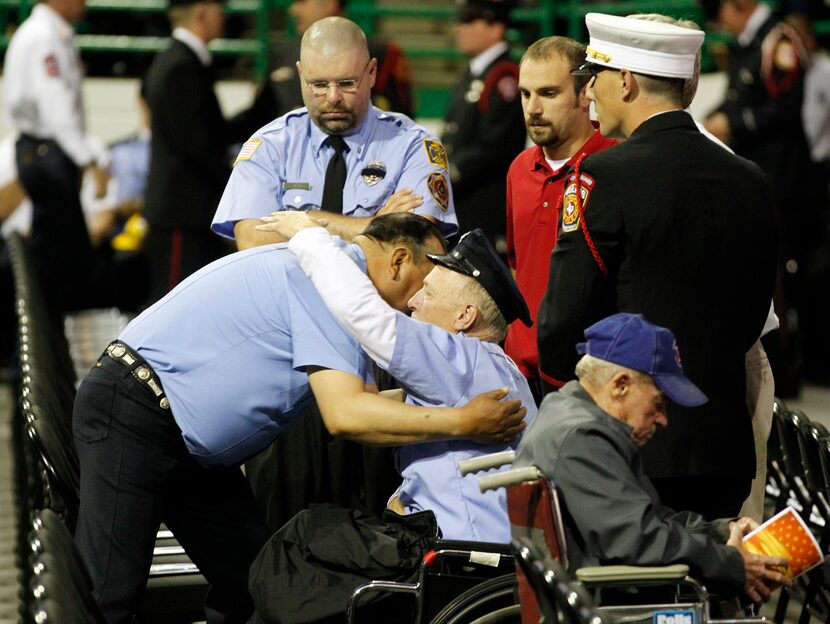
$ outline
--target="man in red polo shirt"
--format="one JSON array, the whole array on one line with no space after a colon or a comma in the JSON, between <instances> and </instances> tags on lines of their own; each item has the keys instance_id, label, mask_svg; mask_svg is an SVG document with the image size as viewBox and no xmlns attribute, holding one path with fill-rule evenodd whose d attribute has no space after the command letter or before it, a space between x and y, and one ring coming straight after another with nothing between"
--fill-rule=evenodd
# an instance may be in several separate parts
<instances>
[{"instance_id":1,"label":"man in red polo shirt","mask_svg":"<svg viewBox=\"0 0 830 624\"><path fill-rule=\"evenodd\" d=\"M528 133L535 146L526 149L513 161L507 176L507 255L519 288L528 304L535 325L530 328L518 322L510 325L504 348L527 378L538 402L540 401L538 359L535 322L538 308L548 284L549 258L557 238L559 217L567 174L580 158L615 145L616 141L603 137L589 119L589 101L586 96L587 77L570 75L570 71L580 66L585 59L585 47L572 39L554 36L541 39L528 48L520 62L519 90Z\"/></svg>"}]
</instances>

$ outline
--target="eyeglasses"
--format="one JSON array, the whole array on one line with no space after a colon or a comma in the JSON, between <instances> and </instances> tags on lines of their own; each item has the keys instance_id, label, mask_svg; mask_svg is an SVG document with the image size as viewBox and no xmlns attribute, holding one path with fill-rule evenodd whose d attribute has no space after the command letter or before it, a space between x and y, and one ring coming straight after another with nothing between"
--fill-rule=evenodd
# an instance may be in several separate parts
<instances>
[{"instance_id":1,"label":"eyeglasses","mask_svg":"<svg viewBox=\"0 0 830 624\"><path fill-rule=\"evenodd\" d=\"M367 69L371 61L371 57L360 74L360 78L354 79L348 79L332 81L326 81L322 80L316 81L305 81L313 95L317 97L322 97L327 95L330 88L334 87L340 92L349 94L354 93L358 90Z\"/></svg>"}]
</instances>

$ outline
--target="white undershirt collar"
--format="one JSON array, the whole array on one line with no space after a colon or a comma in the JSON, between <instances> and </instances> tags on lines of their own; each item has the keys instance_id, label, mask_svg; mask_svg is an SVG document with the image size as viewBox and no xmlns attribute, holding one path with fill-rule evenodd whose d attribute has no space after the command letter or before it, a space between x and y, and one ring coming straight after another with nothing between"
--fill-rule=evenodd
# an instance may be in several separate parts
<instances>
[{"instance_id":1,"label":"white undershirt collar","mask_svg":"<svg viewBox=\"0 0 830 624\"><path fill-rule=\"evenodd\" d=\"M194 52L202 64L207 67L211 64L212 60L211 54L205 42L190 30L182 27L178 27L173 30L172 36L186 45Z\"/></svg>"}]
</instances>

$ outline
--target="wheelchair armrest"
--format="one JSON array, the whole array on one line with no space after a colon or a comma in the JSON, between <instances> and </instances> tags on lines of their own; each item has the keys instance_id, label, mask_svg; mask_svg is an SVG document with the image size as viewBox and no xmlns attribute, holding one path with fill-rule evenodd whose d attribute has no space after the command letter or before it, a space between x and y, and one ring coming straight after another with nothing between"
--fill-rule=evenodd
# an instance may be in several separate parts
<instances>
[{"instance_id":1,"label":"wheelchair armrest","mask_svg":"<svg viewBox=\"0 0 830 624\"><path fill-rule=\"evenodd\" d=\"M647 583L658 582L674 583L682 581L686 578L689 572L689 566L681 563L667 566L636 566L616 565L587 567L578 569L575 574L576 578L587 586L611 583Z\"/></svg>"},{"instance_id":2,"label":"wheelchair armrest","mask_svg":"<svg viewBox=\"0 0 830 624\"><path fill-rule=\"evenodd\" d=\"M515 456L515 451L509 450L471 458L459 462L459 469L462 476L472 473L513 463Z\"/></svg>"},{"instance_id":3,"label":"wheelchair armrest","mask_svg":"<svg viewBox=\"0 0 830 624\"><path fill-rule=\"evenodd\" d=\"M485 492L485 491L522 483L528 481L532 481L540 478L541 472L534 465L529 467L517 468L479 477L479 485L480 491Z\"/></svg>"}]
</instances>

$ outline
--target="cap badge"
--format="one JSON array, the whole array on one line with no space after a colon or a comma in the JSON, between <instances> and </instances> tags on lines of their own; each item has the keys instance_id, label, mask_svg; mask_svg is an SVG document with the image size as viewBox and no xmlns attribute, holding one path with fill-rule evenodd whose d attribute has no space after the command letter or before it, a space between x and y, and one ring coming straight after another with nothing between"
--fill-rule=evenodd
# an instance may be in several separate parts
<instances>
[{"instance_id":1,"label":"cap badge","mask_svg":"<svg viewBox=\"0 0 830 624\"><path fill-rule=\"evenodd\" d=\"M680 354L678 346L676 340L675 340L672 347L675 360L678 366L678 367L682 368L682 363Z\"/></svg>"},{"instance_id":2,"label":"cap badge","mask_svg":"<svg viewBox=\"0 0 830 624\"><path fill-rule=\"evenodd\" d=\"M609 55L600 52L590 47L586 49L586 56L606 62L610 62L612 57Z\"/></svg>"},{"instance_id":3,"label":"cap badge","mask_svg":"<svg viewBox=\"0 0 830 624\"><path fill-rule=\"evenodd\" d=\"M365 182L369 186L374 186L386 176L386 168L385 163L378 161L372 161L360 172Z\"/></svg>"}]
</instances>

